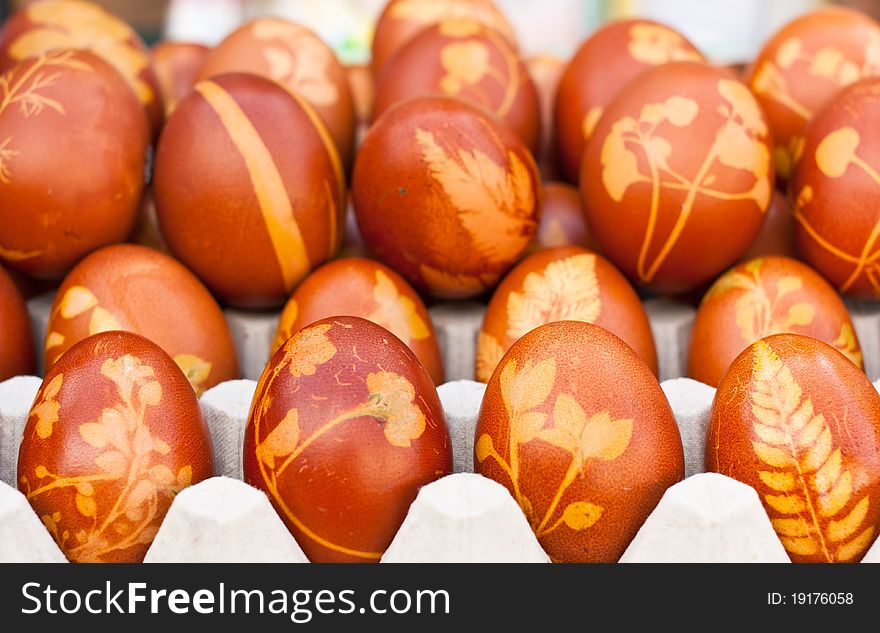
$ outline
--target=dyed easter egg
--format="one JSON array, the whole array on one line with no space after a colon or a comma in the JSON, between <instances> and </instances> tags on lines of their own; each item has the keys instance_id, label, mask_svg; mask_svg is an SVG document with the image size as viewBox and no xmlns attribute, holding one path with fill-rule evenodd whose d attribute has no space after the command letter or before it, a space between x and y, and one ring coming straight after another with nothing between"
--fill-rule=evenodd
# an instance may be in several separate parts
<instances>
[{"instance_id":1,"label":"dyed easter egg","mask_svg":"<svg viewBox=\"0 0 880 633\"><path fill-rule=\"evenodd\" d=\"M774 256L752 260L738 265L720 277L706 294L697 312L690 343L688 366L688 376L716 388L729 367L739 354L754 342L770 335L789 332L814 337L833 346L861 369L863 364L860 346L848 311L837 293L818 273L797 260Z\"/></svg>"},{"instance_id":2,"label":"dyed easter egg","mask_svg":"<svg viewBox=\"0 0 880 633\"><path fill-rule=\"evenodd\" d=\"M557 177L556 152L553 138L555 97L562 74L566 67L566 63L553 55L543 54L525 60L527 69L538 93L539 107L541 118L541 138L538 151L534 154L542 175L545 179L553 179Z\"/></svg>"},{"instance_id":3,"label":"dyed easter egg","mask_svg":"<svg viewBox=\"0 0 880 633\"><path fill-rule=\"evenodd\" d=\"M706 449L706 470L723 474L752 486L756 490L781 541L793 562L858 562L875 539L880 528L880 504L875 501L880 492L880 396L862 371L831 346L812 338L795 334L779 334L757 341L737 357L718 387L711 413Z\"/></svg>"},{"instance_id":4,"label":"dyed easter egg","mask_svg":"<svg viewBox=\"0 0 880 633\"><path fill-rule=\"evenodd\" d=\"M280 18L266 17L248 22L232 33L208 54L199 73L199 79L207 79L224 73L241 72L256 74L277 81L310 104L326 125L344 162L349 164L352 158L355 127L354 102L346 74L331 48L307 28Z\"/></svg>"},{"instance_id":5,"label":"dyed easter egg","mask_svg":"<svg viewBox=\"0 0 880 633\"><path fill-rule=\"evenodd\" d=\"M389 0L377 21L373 37L371 65L374 75L378 75L388 61L408 42L425 28L446 19L465 19L477 21L492 28L503 36L512 44L517 44L513 28L507 19L491 0Z\"/></svg>"},{"instance_id":6,"label":"dyed easter egg","mask_svg":"<svg viewBox=\"0 0 880 633\"><path fill-rule=\"evenodd\" d=\"M151 248L168 254L169 249L159 225L154 198L152 192L152 188L148 186L145 190L138 213L136 222L132 233L129 237L130 242Z\"/></svg>"},{"instance_id":7,"label":"dyed easter egg","mask_svg":"<svg viewBox=\"0 0 880 633\"><path fill-rule=\"evenodd\" d=\"M221 301L245 307L267 307L281 305L310 270L333 255L339 247L342 231L343 178L337 152L321 121L309 105L277 83L256 75L233 74L199 82L191 95L180 102L165 126L156 154L153 189L161 231L173 253L196 274Z\"/></svg>"},{"instance_id":8,"label":"dyed easter egg","mask_svg":"<svg viewBox=\"0 0 880 633\"><path fill-rule=\"evenodd\" d=\"M427 310L420 297L404 279L390 268L376 261L360 258L347 258L331 261L310 274L297 288L285 306L281 316L271 350L273 355L287 339L307 325L324 318L345 315L362 317L382 326L396 336L414 352L436 385L443 383L444 373L437 337Z\"/></svg>"},{"instance_id":9,"label":"dyed easter egg","mask_svg":"<svg viewBox=\"0 0 880 633\"><path fill-rule=\"evenodd\" d=\"M605 254L635 283L661 293L682 293L708 281L738 260L758 234L771 199L773 178L769 133L765 118L750 91L726 70L696 62L673 62L645 72L625 87L605 110L585 152L581 172L581 187L590 227Z\"/></svg>"},{"instance_id":10,"label":"dyed easter egg","mask_svg":"<svg viewBox=\"0 0 880 633\"><path fill-rule=\"evenodd\" d=\"M91 52L63 50L35 56L8 70L0 79L8 94L0 104L0 262L39 278L58 278L82 257L100 246L125 240L134 226L142 191L149 134L142 109L119 73Z\"/></svg>"},{"instance_id":11,"label":"dyed easter egg","mask_svg":"<svg viewBox=\"0 0 880 633\"><path fill-rule=\"evenodd\" d=\"M655 376L632 349L607 330L585 322L563 321L545 324L523 336L504 356L487 386L476 427L475 464L477 472L506 486L522 509L543 548L555 562L616 562L669 486L684 478L684 461L682 443L671 408Z\"/></svg>"},{"instance_id":12,"label":"dyed easter egg","mask_svg":"<svg viewBox=\"0 0 880 633\"><path fill-rule=\"evenodd\" d=\"M525 334L543 324L555 321L583 321L603 327L619 337L637 353L652 372L657 373L657 356L648 318L637 295L623 275L603 257L579 247L559 247L536 252L519 263L504 279L495 291L486 311L478 340L476 359L476 379L486 383L508 349Z\"/></svg>"},{"instance_id":13,"label":"dyed easter egg","mask_svg":"<svg viewBox=\"0 0 880 633\"><path fill-rule=\"evenodd\" d=\"M384 67L377 80L373 117L377 118L391 106L411 98L431 94L440 94L460 98L491 111L507 124L533 152L538 150L540 138L540 105L537 91L524 64L520 59L515 48L497 31L474 20L444 20L426 28L408 42Z\"/></svg>"},{"instance_id":14,"label":"dyed easter egg","mask_svg":"<svg viewBox=\"0 0 880 633\"><path fill-rule=\"evenodd\" d=\"M450 441L440 401L430 377L410 349L384 328L358 317L334 317L311 324L288 339L272 359L258 382L245 433L244 448L244 480L265 492L311 562L378 562L406 515L420 487L452 472Z\"/></svg>"},{"instance_id":15,"label":"dyed easter egg","mask_svg":"<svg viewBox=\"0 0 880 633\"><path fill-rule=\"evenodd\" d=\"M371 117L375 95L374 81L369 66L355 64L344 66L352 96L356 121L359 126L368 125Z\"/></svg>"},{"instance_id":16,"label":"dyed easter egg","mask_svg":"<svg viewBox=\"0 0 880 633\"><path fill-rule=\"evenodd\" d=\"M774 255L788 257L796 257L794 234L794 219L786 196L777 189L774 189L765 220L757 236L742 256L741 261L747 261L754 258Z\"/></svg>"},{"instance_id":17,"label":"dyed easter egg","mask_svg":"<svg viewBox=\"0 0 880 633\"><path fill-rule=\"evenodd\" d=\"M533 157L515 134L494 117L458 99L446 97L426 97L409 100L387 111L368 132L358 153L354 169L352 191L354 205L363 238L376 254L413 284L437 297L456 298L475 296L492 287L528 248L537 227L540 182Z\"/></svg>"},{"instance_id":18,"label":"dyed easter egg","mask_svg":"<svg viewBox=\"0 0 880 633\"><path fill-rule=\"evenodd\" d=\"M201 67L210 49L203 45L195 43L168 41L163 41L152 48L151 55L152 63L164 105L166 115L170 115L180 100L191 93Z\"/></svg>"},{"instance_id":19,"label":"dyed easter egg","mask_svg":"<svg viewBox=\"0 0 880 633\"><path fill-rule=\"evenodd\" d=\"M30 3L7 20L0 32L0 70L4 71L31 56L67 49L89 50L117 70L145 109L153 133L158 133L163 121L163 106L157 80L152 68L149 51L135 30L125 22L96 4L74 0L40 0Z\"/></svg>"},{"instance_id":20,"label":"dyed easter egg","mask_svg":"<svg viewBox=\"0 0 880 633\"><path fill-rule=\"evenodd\" d=\"M572 182L577 182L584 150L604 110L622 88L641 73L656 66L676 61L703 61L703 56L682 34L663 25L643 18L611 22L600 28L583 43L567 66L560 80L555 102L555 140L563 175Z\"/></svg>"},{"instance_id":21,"label":"dyed easter egg","mask_svg":"<svg viewBox=\"0 0 880 633\"><path fill-rule=\"evenodd\" d=\"M794 231L796 248L801 258L815 268L843 294L872 299L880 298L880 265L877 261L880 250L880 149L880 77L862 81L847 88L814 118L806 130L802 156L795 167L790 184L790 196L794 205Z\"/></svg>"},{"instance_id":22,"label":"dyed easter egg","mask_svg":"<svg viewBox=\"0 0 880 633\"><path fill-rule=\"evenodd\" d=\"M592 236L587 225L580 193L576 188L561 182L543 182L541 192L541 215L538 228L533 245L534 249L549 248L560 246L583 246L592 250L598 250L598 245Z\"/></svg>"},{"instance_id":23,"label":"dyed easter egg","mask_svg":"<svg viewBox=\"0 0 880 633\"><path fill-rule=\"evenodd\" d=\"M170 356L148 340L132 333L115 331L98 334L75 345L47 373L29 413L19 453L17 484L66 557L75 562L141 562L177 492L214 474L211 438L192 387Z\"/></svg>"},{"instance_id":24,"label":"dyed easter egg","mask_svg":"<svg viewBox=\"0 0 880 633\"><path fill-rule=\"evenodd\" d=\"M814 115L844 87L862 78L880 74L880 24L863 13L842 7L825 7L798 17L775 33L763 47L747 72L746 81L765 112L776 147L774 155L779 176L787 178L801 151L804 128Z\"/></svg>"},{"instance_id":25,"label":"dyed easter egg","mask_svg":"<svg viewBox=\"0 0 880 633\"><path fill-rule=\"evenodd\" d=\"M0 265L0 382L17 375L30 375L34 368L34 351L30 321L28 316L26 304L16 285L4 269Z\"/></svg>"},{"instance_id":26,"label":"dyed easter egg","mask_svg":"<svg viewBox=\"0 0 880 633\"><path fill-rule=\"evenodd\" d=\"M49 317L44 350L45 367L51 368L66 351L81 340L103 331L124 330L142 335L158 345L173 358L189 380L197 394L221 382L239 378L236 352L230 331L223 314L213 297L192 273L173 258L149 248L131 244L120 244L97 250L81 261L67 276L56 294Z\"/></svg>"}]
</instances>

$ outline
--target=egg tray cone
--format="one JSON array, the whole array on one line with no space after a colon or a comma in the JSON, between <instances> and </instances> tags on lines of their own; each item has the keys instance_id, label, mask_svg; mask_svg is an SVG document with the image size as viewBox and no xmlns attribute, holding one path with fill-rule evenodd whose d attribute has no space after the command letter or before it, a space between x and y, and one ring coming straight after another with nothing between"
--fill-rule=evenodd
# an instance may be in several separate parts
<instances>
[{"instance_id":1,"label":"egg tray cone","mask_svg":"<svg viewBox=\"0 0 880 633\"><path fill-rule=\"evenodd\" d=\"M726 477L705 473L704 454L708 417L715 389L685 377L687 350L695 309L667 298L646 300L645 304L657 345L662 387L672 407L684 444L686 479L669 489L631 544L620 562L784 562L788 560L753 490ZM500 487L473 473L474 430L485 385L472 381L475 343L484 312L480 303L435 305L431 310L446 363L447 382L438 389L452 437L454 473L422 489L387 553L388 559L397 562L543 562L547 560L512 498L499 492ZM266 562L306 562L290 533L278 529L280 520L262 494L242 482L242 439L255 383L267 361L278 314L226 310L234 336L244 379L222 383L204 393L200 401L213 439L216 476L193 486L174 502L146 559L155 562ZM65 560L15 485L18 449L27 414L41 381L37 377L17 377L0 383L0 562L59 562ZM873 380L880 378L880 304L852 302L849 307L864 352L868 376ZM40 350L52 297L47 294L30 300L29 309ZM241 533L266 533L267 538L241 547ZM875 542L863 562L880 562L880 546ZM242 499L242 503L219 503L231 497Z\"/></svg>"}]
</instances>

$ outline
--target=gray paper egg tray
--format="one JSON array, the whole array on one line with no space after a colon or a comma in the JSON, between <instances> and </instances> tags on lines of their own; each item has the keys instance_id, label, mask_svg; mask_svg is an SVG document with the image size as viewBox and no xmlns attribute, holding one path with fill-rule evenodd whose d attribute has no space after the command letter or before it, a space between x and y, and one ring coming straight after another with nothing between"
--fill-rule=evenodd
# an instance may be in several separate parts
<instances>
[{"instance_id":1,"label":"gray paper egg tray","mask_svg":"<svg viewBox=\"0 0 880 633\"><path fill-rule=\"evenodd\" d=\"M652 299L645 302L657 346L661 383L677 419L685 451L686 479L668 490L624 554L620 562L789 562L754 489L723 476L704 472L705 431L715 389L684 377L694 308L668 299ZM382 562L549 562L518 507L505 488L473 472L474 429L485 385L472 381L475 343L484 310L478 303L439 304L430 310L440 341L448 382L438 388L453 442L454 473L422 488ZM266 363L279 313L226 312L236 342L243 379L220 384L202 395L201 404L213 438L216 476L178 494L147 555L146 562L308 562L263 493L242 482L242 442L248 410L258 377ZM0 384L0 562L65 562L63 555L16 486L17 454L27 413L41 382L37 377L17 377ZM851 303L850 308L871 380L880 379L880 304ZM28 302L39 350L42 344L52 297L46 294ZM866 554L863 562L880 562L880 540Z\"/></svg>"}]
</instances>

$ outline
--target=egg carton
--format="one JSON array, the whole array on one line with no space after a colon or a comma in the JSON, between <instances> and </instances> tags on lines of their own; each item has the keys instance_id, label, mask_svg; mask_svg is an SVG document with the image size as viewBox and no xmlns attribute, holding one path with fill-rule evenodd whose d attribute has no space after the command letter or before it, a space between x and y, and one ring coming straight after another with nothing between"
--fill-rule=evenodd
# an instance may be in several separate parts
<instances>
[{"instance_id":1,"label":"egg carton","mask_svg":"<svg viewBox=\"0 0 880 633\"><path fill-rule=\"evenodd\" d=\"M723 476L704 472L705 437L714 389L684 376L694 308L670 299L660 298L644 302L657 345L661 384L675 415L684 445L686 478L668 490L621 558L621 562L785 562L789 561L753 488ZM473 381L474 347L485 307L475 302L436 305L431 309L449 381L438 388L452 439L454 473L421 489L382 562L549 562L518 507L504 487L473 472L474 432L485 385ZM242 482L242 446L248 411L258 377L267 362L278 314L226 310L237 346L244 379L221 383L203 394L200 402L213 439L216 476L178 494L145 558L149 562L308 562L263 493ZM16 377L0 384L0 561L61 562L65 559L24 498L16 489L17 453L28 411L41 381L37 377ZM850 308L872 381L880 372L880 306L872 303L851 303ZM36 339L41 343L53 297L45 294L28 302ZM866 555L863 562L880 562L880 541Z\"/></svg>"}]
</instances>

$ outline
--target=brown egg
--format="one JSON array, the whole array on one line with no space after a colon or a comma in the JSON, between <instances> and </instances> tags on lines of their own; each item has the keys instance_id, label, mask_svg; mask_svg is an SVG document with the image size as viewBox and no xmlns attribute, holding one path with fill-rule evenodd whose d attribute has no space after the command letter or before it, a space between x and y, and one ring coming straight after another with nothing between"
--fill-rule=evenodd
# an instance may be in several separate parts
<instances>
[{"instance_id":1,"label":"brown egg","mask_svg":"<svg viewBox=\"0 0 880 633\"><path fill-rule=\"evenodd\" d=\"M861 369L863 365L861 349L848 311L837 293L819 274L799 261L785 257L769 257L750 260L738 265L720 277L706 294L697 312L689 347L688 376L716 388L729 367L739 354L754 342L770 335L789 332L813 337L832 345Z\"/></svg>"},{"instance_id":2,"label":"brown egg","mask_svg":"<svg viewBox=\"0 0 880 633\"><path fill-rule=\"evenodd\" d=\"M368 66L355 64L344 66L352 95L356 120L360 124L365 124L369 122L373 108L373 104L375 96L375 88L372 74Z\"/></svg>"},{"instance_id":3,"label":"brown egg","mask_svg":"<svg viewBox=\"0 0 880 633\"><path fill-rule=\"evenodd\" d=\"M683 447L673 413L654 375L629 346L605 329L585 322L563 321L543 325L522 337L504 356L488 384L476 426L475 465L477 472L503 484L517 500L544 550L556 562L616 562L668 487L684 477Z\"/></svg>"},{"instance_id":4,"label":"brown egg","mask_svg":"<svg viewBox=\"0 0 880 633\"><path fill-rule=\"evenodd\" d=\"M746 86L722 69L697 62L675 62L646 71L619 93L602 115L586 150L581 171L581 185L589 226L606 255L635 283L660 293L673 294L687 291L705 283L737 261L758 234L771 198L773 179L769 132L762 112Z\"/></svg>"},{"instance_id":5,"label":"brown egg","mask_svg":"<svg viewBox=\"0 0 880 633\"><path fill-rule=\"evenodd\" d=\"M326 125L344 162L348 165L352 159L355 128L354 102L346 73L333 52L318 36L304 27L280 18L268 17L250 21L232 33L208 54L197 77L202 80L226 73L241 72L256 74L276 81L294 92L311 105Z\"/></svg>"},{"instance_id":6,"label":"brown egg","mask_svg":"<svg viewBox=\"0 0 880 633\"><path fill-rule=\"evenodd\" d=\"M558 177L558 171L555 157L556 153L555 144L553 138L555 99L561 77L566 67L566 63L553 55L543 54L525 60L528 72L537 90L540 108L541 122L541 137L539 148L535 156L544 179L554 179Z\"/></svg>"},{"instance_id":7,"label":"brown egg","mask_svg":"<svg viewBox=\"0 0 880 633\"><path fill-rule=\"evenodd\" d=\"M637 353L655 375L658 371L655 345L647 316L637 295L623 275L603 257L579 247L559 247L536 252L519 263L505 278L495 291L486 311L479 336L476 357L476 379L487 383L505 352L526 333L543 324L556 321L583 321L603 327L619 337Z\"/></svg>"},{"instance_id":8,"label":"brown egg","mask_svg":"<svg viewBox=\"0 0 880 633\"><path fill-rule=\"evenodd\" d=\"M104 331L125 330L147 337L171 356L188 378L197 394L221 382L239 378L236 352L230 331L220 308L208 291L191 272L173 258L149 248L130 243L102 248L83 259L67 276L56 294L48 322L44 350L45 368L51 368L68 349L85 338Z\"/></svg>"},{"instance_id":9,"label":"brown egg","mask_svg":"<svg viewBox=\"0 0 880 633\"><path fill-rule=\"evenodd\" d=\"M520 59L515 48L499 33L475 20L447 19L426 28L408 42L383 68L377 79L373 118L377 118L393 105L417 96L436 94L458 97L492 112L507 124L533 152L538 151L540 138L540 105L537 91L524 64Z\"/></svg>"},{"instance_id":10,"label":"brown egg","mask_svg":"<svg viewBox=\"0 0 880 633\"><path fill-rule=\"evenodd\" d=\"M846 89L830 104L817 115L806 130L803 155L795 168L790 185L790 195L794 203L795 243L801 258L822 273L841 293L869 299L880 298L880 264L876 261L880 255L880 153L880 117L877 106L880 95L880 78L864 80Z\"/></svg>"},{"instance_id":11,"label":"brown egg","mask_svg":"<svg viewBox=\"0 0 880 633\"><path fill-rule=\"evenodd\" d=\"M664 25L644 19L634 19L612 22L602 27L583 43L567 66L560 80L555 102L555 140L563 175L572 182L577 182L580 170L581 159L589 139L605 108L626 84L648 69L674 61L703 61L703 56L683 35Z\"/></svg>"},{"instance_id":12,"label":"brown egg","mask_svg":"<svg viewBox=\"0 0 880 633\"><path fill-rule=\"evenodd\" d=\"M277 83L255 75L231 74L200 82L191 95L180 102L164 128L156 153L153 189L161 230L172 251L224 302L245 307L268 307L281 305L310 270L333 255L339 247L342 231L343 177L335 146L312 108Z\"/></svg>"},{"instance_id":13,"label":"brown egg","mask_svg":"<svg viewBox=\"0 0 880 633\"><path fill-rule=\"evenodd\" d=\"M447 97L427 97L410 100L387 111L371 128L358 153L353 176L352 196L362 237L381 259L407 278L411 283L437 297L456 298L476 296L491 288L527 249L537 228L539 176L533 158L517 136L492 116L460 100Z\"/></svg>"},{"instance_id":14,"label":"brown egg","mask_svg":"<svg viewBox=\"0 0 880 633\"><path fill-rule=\"evenodd\" d=\"M335 260L324 265L312 273L302 282L284 307L272 346L273 355L288 338L309 324L328 317L345 315L365 318L389 330L413 351L436 384L444 383L444 372L437 337L430 317L422 300L407 282L390 268L376 261L355 257Z\"/></svg>"},{"instance_id":15,"label":"brown egg","mask_svg":"<svg viewBox=\"0 0 880 633\"><path fill-rule=\"evenodd\" d=\"M169 248L161 232L158 220L152 188L148 186L144 191L135 226L132 233L129 237L129 241L144 246L169 254Z\"/></svg>"},{"instance_id":16,"label":"brown egg","mask_svg":"<svg viewBox=\"0 0 880 633\"><path fill-rule=\"evenodd\" d=\"M794 221L791 209L785 195L776 188L772 194L770 206L766 214L766 218L757 236L741 258L742 262L759 257L774 255L789 257L796 257L796 253L794 237Z\"/></svg>"},{"instance_id":17,"label":"brown egg","mask_svg":"<svg viewBox=\"0 0 880 633\"><path fill-rule=\"evenodd\" d=\"M706 450L706 470L730 476L755 488L781 541L793 562L858 562L875 539L880 528L880 505L875 501L880 492L880 395L862 372L837 350L816 339L796 334L778 334L759 340L738 356L720 384L712 408Z\"/></svg>"},{"instance_id":18,"label":"brown egg","mask_svg":"<svg viewBox=\"0 0 880 633\"><path fill-rule=\"evenodd\" d=\"M787 178L801 151L802 137L807 122L844 87L864 77L880 74L880 25L868 16L856 11L840 7L824 7L799 17L783 27L766 43L749 69L746 80L766 115L776 146L774 156L779 177Z\"/></svg>"},{"instance_id":19,"label":"brown egg","mask_svg":"<svg viewBox=\"0 0 880 633\"><path fill-rule=\"evenodd\" d=\"M533 245L533 249L551 248L559 246L583 246L591 250L598 250L598 245L591 234L587 225L580 193L576 188L561 182L543 182L541 193L541 217Z\"/></svg>"},{"instance_id":20,"label":"brown egg","mask_svg":"<svg viewBox=\"0 0 880 633\"><path fill-rule=\"evenodd\" d=\"M0 382L17 375L28 375L34 371L34 352L31 327L26 304L14 282L0 265Z\"/></svg>"},{"instance_id":21,"label":"brown egg","mask_svg":"<svg viewBox=\"0 0 880 633\"><path fill-rule=\"evenodd\" d=\"M384 328L358 317L335 317L316 322L291 337L270 361L257 386L245 434L244 447L244 479L266 493L311 562L377 562L394 537L420 487L452 472L450 441L440 401L432 381L410 349Z\"/></svg>"},{"instance_id":22,"label":"brown egg","mask_svg":"<svg viewBox=\"0 0 880 633\"><path fill-rule=\"evenodd\" d=\"M389 0L377 21L373 38L371 67L376 77L385 65L402 47L425 28L446 19L465 19L474 20L491 27L515 46L516 38L513 28L507 19L491 0Z\"/></svg>"},{"instance_id":23,"label":"brown egg","mask_svg":"<svg viewBox=\"0 0 880 633\"><path fill-rule=\"evenodd\" d=\"M149 135L143 111L120 75L102 60L89 52L64 50L33 57L7 71L0 79L8 93L0 105L0 196L0 260L24 273L41 278L59 278L83 256L100 246L125 240L133 228L142 191Z\"/></svg>"},{"instance_id":24,"label":"brown egg","mask_svg":"<svg viewBox=\"0 0 880 633\"><path fill-rule=\"evenodd\" d=\"M95 4L76 0L40 0L29 4L6 21L0 33L0 70L5 71L29 57L48 52L69 49L89 50L118 71L145 109L152 132L157 134L163 122L163 105L156 78L152 68L149 51L135 30L121 19Z\"/></svg>"},{"instance_id":25,"label":"brown egg","mask_svg":"<svg viewBox=\"0 0 880 633\"><path fill-rule=\"evenodd\" d=\"M192 92L199 71L210 49L203 45L195 43L168 41L163 41L153 47L151 54L151 58L164 104L166 116L171 114L178 102Z\"/></svg>"},{"instance_id":26,"label":"brown egg","mask_svg":"<svg viewBox=\"0 0 880 633\"><path fill-rule=\"evenodd\" d=\"M18 486L68 559L75 562L141 562L177 492L213 475L212 441L194 392L174 361L151 341L132 333L115 331L98 334L78 343L48 372L31 409L24 432L18 459Z\"/></svg>"}]
</instances>

